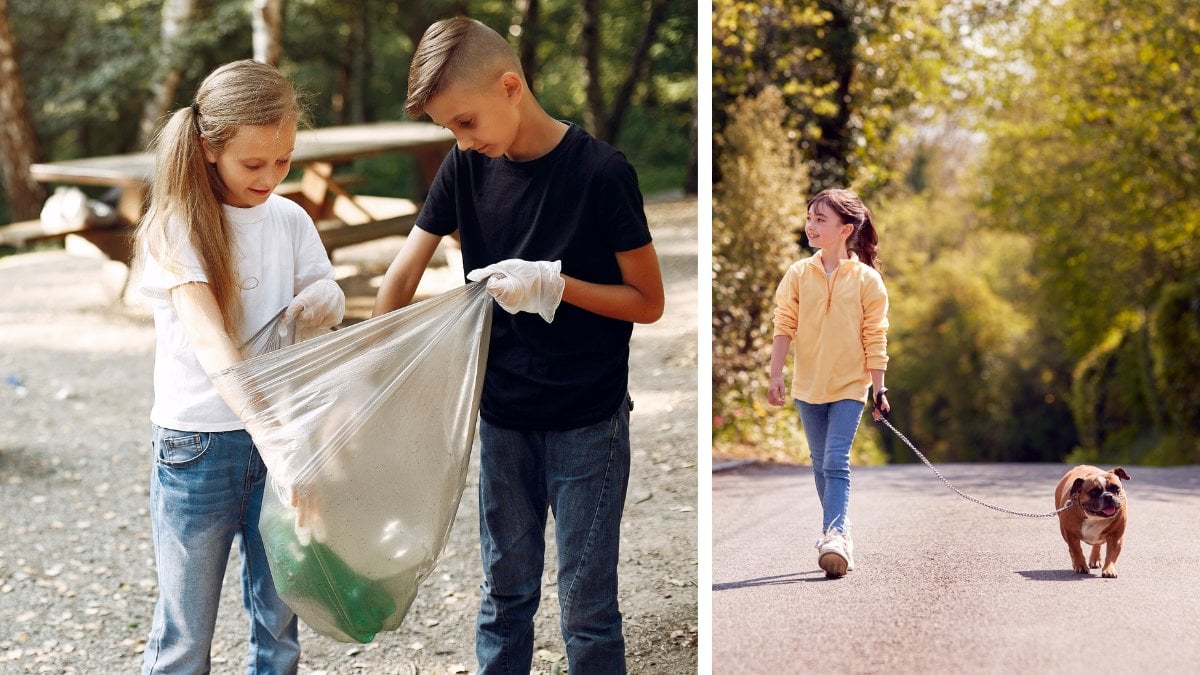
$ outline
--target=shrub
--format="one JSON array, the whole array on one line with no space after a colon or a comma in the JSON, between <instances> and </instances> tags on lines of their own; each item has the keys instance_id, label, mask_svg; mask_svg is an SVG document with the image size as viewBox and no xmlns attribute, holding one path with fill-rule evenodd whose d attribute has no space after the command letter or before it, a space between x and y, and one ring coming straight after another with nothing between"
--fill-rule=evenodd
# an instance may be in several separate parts
<instances>
[{"instance_id":1,"label":"shrub","mask_svg":"<svg viewBox=\"0 0 1200 675\"><path fill-rule=\"evenodd\" d=\"M1200 375L1200 275L1185 282L1174 284L1165 289L1153 312L1150 328L1150 348L1153 359L1154 380L1172 425L1184 431L1200 436Z\"/></svg>"},{"instance_id":2,"label":"shrub","mask_svg":"<svg viewBox=\"0 0 1200 675\"><path fill-rule=\"evenodd\" d=\"M769 88L754 99L740 99L724 132L714 139L715 156L723 180L714 185L712 232L713 355L712 378L714 442L755 443L778 437L794 412L764 410L771 344L774 292L787 266L799 256L795 233L804 221L808 182L781 122L786 114L779 91Z\"/></svg>"},{"instance_id":3,"label":"shrub","mask_svg":"<svg viewBox=\"0 0 1200 675\"><path fill-rule=\"evenodd\" d=\"M1117 385L1117 370L1123 353L1128 360L1131 335L1140 330L1140 321L1132 327L1114 328L1109 335L1080 360L1074 371L1070 404L1081 446L1093 452L1100 451L1106 440L1119 430L1149 419L1141 395L1141 383L1124 381ZM1122 368L1124 374L1129 375L1129 368Z\"/></svg>"}]
</instances>

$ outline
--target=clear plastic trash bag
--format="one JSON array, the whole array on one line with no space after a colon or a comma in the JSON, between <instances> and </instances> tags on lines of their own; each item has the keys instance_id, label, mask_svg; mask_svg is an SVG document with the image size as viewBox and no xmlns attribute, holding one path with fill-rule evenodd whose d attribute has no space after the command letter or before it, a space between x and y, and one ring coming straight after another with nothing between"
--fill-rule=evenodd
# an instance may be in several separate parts
<instances>
[{"instance_id":1,"label":"clear plastic trash bag","mask_svg":"<svg viewBox=\"0 0 1200 675\"><path fill-rule=\"evenodd\" d=\"M477 282L356 325L254 357L219 374L214 381L247 426L271 475L259 523L276 589L284 601L317 633L342 641L370 642L379 631L397 629L416 595L418 585L431 573L448 537L463 489L473 440L486 360L493 302L484 285ZM268 342L281 316L256 337ZM248 351L271 346L263 342Z\"/></svg>"}]
</instances>

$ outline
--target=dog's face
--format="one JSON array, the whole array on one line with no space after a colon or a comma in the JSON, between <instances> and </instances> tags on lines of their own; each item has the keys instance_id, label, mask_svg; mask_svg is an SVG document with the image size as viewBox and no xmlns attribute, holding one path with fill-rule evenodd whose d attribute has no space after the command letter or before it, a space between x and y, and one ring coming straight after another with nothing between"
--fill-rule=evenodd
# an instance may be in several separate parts
<instances>
[{"instance_id":1,"label":"dog's face","mask_svg":"<svg viewBox=\"0 0 1200 675\"><path fill-rule=\"evenodd\" d=\"M1129 476L1122 468L1118 467L1107 473L1099 471L1075 479L1070 490L1070 496L1073 502L1079 505L1088 515L1104 518L1114 517L1121 509L1126 501L1121 479L1129 480Z\"/></svg>"}]
</instances>

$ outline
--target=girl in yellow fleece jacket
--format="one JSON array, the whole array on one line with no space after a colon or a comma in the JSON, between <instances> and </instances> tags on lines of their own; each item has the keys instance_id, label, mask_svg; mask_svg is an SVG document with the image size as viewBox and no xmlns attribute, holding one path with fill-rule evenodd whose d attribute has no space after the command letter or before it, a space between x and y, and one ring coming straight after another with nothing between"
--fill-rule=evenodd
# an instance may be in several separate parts
<instances>
[{"instance_id":1,"label":"girl in yellow fleece jacket","mask_svg":"<svg viewBox=\"0 0 1200 675\"><path fill-rule=\"evenodd\" d=\"M840 577L854 567L847 515L850 485L850 451L868 395L868 386L873 386L875 394L873 416L877 420L890 410L883 381L887 363L886 342L888 298L877 264L876 251L878 240L871 213L856 194L848 190L832 189L821 192L809 202L806 223L808 242L819 252L790 266L779 285L775 298L774 335L768 402L783 406L788 396L782 370L788 353L794 346L794 373L790 394L800 414L809 447L818 496L823 508L822 536L817 543L819 565L829 577Z\"/></svg>"}]
</instances>

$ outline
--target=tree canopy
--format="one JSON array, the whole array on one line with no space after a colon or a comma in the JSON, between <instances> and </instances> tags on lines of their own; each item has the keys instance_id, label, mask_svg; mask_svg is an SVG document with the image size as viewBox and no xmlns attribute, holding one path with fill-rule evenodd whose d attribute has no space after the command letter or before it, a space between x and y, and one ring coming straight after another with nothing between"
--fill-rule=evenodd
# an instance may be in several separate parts
<instances>
[{"instance_id":1,"label":"tree canopy","mask_svg":"<svg viewBox=\"0 0 1200 675\"><path fill-rule=\"evenodd\" d=\"M531 85L548 113L585 125L589 103L584 84L587 69L595 74L605 113L612 113L627 88L628 106L619 115L619 133L611 135L638 169L645 191L682 188L694 139L691 132L696 92L696 12L684 0L616 0L599 5L595 17L595 63L587 64L581 41L581 6L571 0L433 0L417 3L388 0L290 0L283 5L281 70L307 95L314 126L403 118L409 56L426 27L435 20L466 12L508 37L516 49L535 63ZM48 160L134 151L145 141L138 129L143 110L169 63L179 69L179 84L168 109L186 104L200 79L219 64L253 55L251 0L192 1L184 29L169 43L163 39L163 12L171 3L160 0L82 0L48 3L31 0L8 0L7 9L36 132ZM646 60L631 80L628 71L630 48L644 39ZM654 9L659 20L649 38L643 16ZM527 12L530 3L540 11Z\"/></svg>"},{"instance_id":2,"label":"tree canopy","mask_svg":"<svg viewBox=\"0 0 1200 675\"><path fill-rule=\"evenodd\" d=\"M855 188L874 211L891 305L889 385L897 422L937 459L1172 463L1200 461L1200 435L1190 388L1177 386L1200 375L1200 305L1194 290L1200 281L1199 127L1195 110L1200 50L1200 5L1184 0L1056 0L965 0L956 3L720 0L714 4L714 125L725 124L769 85L781 88L787 109L783 127L799 149L810 180L808 195L829 184ZM742 355L760 374L738 395L714 389L714 415L727 419L724 401L762 399L768 352ZM881 440L893 460L910 459L897 442ZM731 165L718 145L713 154L718 169ZM754 211L727 214L732 223Z\"/></svg>"}]
</instances>

